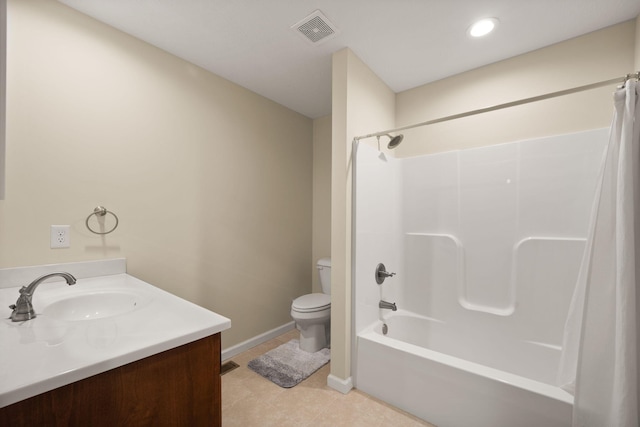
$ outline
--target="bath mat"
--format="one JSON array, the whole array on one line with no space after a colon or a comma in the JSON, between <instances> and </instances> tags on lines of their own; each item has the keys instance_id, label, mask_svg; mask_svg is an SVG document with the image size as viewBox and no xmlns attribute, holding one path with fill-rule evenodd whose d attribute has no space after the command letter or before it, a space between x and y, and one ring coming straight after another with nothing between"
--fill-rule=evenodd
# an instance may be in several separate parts
<instances>
[{"instance_id":1,"label":"bath mat","mask_svg":"<svg viewBox=\"0 0 640 427\"><path fill-rule=\"evenodd\" d=\"M294 339L252 360L248 363L248 367L255 372L284 388L289 388L293 387L308 377L330 361L330 351L327 347L314 353L309 353L304 351L299 348L299 341Z\"/></svg>"}]
</instances>

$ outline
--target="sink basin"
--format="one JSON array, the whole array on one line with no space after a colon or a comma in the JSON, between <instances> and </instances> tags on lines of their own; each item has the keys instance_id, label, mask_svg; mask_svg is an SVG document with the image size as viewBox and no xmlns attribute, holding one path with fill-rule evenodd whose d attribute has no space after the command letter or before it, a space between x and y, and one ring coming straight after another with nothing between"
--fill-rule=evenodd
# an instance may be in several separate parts
<instances>
[{"instance_id":1,"label":"sink basin","mask_svg":"<svg viewBox=\"0 0 640 427\"><path fill-rule=\"evenodd\" d=\"M135 310L143 306L148 299L139 294L122 291L106 291L75 295L50 303L44 309L42 313L44 315L58 320L69 321L91 320L121 315Z\"/></svg>"}]
</instances>

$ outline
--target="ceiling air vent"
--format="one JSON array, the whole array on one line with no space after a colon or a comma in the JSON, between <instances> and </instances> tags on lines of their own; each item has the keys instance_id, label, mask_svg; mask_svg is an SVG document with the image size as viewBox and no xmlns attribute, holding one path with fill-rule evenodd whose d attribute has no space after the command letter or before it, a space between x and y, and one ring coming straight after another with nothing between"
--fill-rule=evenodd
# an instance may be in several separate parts
<instances>
[{"instance_id":1,"label":"ceiling air vent","mask_svg":"<svg viewBox=\"0 0 640 427\"><path fill-rule=\"evenodd\" d=\"M303 37L308 42L312 44L317 45L330 39L336 36L339 32L336 26L329 21L320 10L316 10L311 14L292 26L291 29L295 31Z\"/></svg>"}]
</instances>

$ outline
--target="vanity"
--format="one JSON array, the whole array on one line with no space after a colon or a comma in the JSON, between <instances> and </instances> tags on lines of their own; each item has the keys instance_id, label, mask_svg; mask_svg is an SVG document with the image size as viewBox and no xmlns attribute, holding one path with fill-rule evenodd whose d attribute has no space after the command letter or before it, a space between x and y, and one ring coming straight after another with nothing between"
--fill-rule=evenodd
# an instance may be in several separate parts
<instances>
[{"instance_id":1,"label":"vanity","mask_svg":"<svg viewBox=\"0 0 640 427\"><path fill-rule=\"evenodd\" d=\"M0 270L0 420L12 426L42 425L53 426L164 426L221 426L220 333L232 326L229 319L186 301L127 274L125 259ZM57 271L69 272L78 280L72 287L62 278L54 277L40 284L33 295L33 304L37 317L23 322L12 322L8 305L15 304L21 286L26 286L37 277Z\"/></svg>"}]
</instances>

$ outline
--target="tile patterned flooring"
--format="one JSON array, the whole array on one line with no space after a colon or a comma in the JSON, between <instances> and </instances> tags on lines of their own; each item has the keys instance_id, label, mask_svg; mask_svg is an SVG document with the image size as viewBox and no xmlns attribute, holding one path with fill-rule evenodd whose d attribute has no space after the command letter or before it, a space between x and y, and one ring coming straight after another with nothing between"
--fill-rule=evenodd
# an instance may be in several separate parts
<instances>
[{"instance_id":1,"label":"tile patterned flooring","mask_svg":"<svg viewBox=\"0 0 640 427\"><path fill-rule=\"evenodd\" d=\"M325 382L330 372L329 363L292 389L285 389L278 386L247 368L247 363L254 358L292 339L299 339L298 330L293 330L231 358L241 366L222 376L222 419L224 427L274 426L283 427L321 427L325 426L372 427L392 425L395 427L434 426L355 389L345 395L328 387Z\"/></svg>"}]
</instances>

